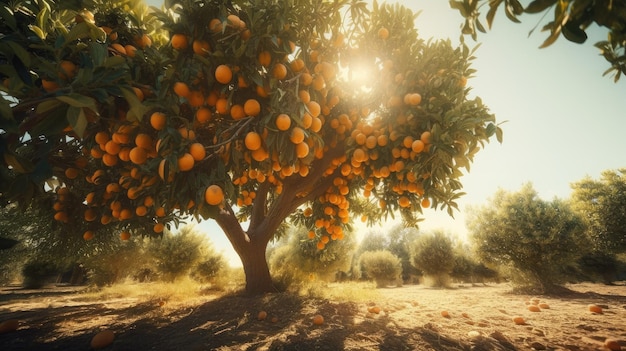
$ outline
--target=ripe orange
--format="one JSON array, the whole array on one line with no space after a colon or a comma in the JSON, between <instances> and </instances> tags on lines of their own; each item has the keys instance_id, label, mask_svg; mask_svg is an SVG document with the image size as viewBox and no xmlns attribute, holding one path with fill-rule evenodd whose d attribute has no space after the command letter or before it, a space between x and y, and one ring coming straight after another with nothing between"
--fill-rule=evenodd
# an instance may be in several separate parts
<instances>
[{"instance_id":1,"label":"ripe orange","mask_svg":"<svg viewBox=\"0 0 626 351\"><path fill-rule=\"evenodd\" d=\"M85 232L84 231L83 238L84 240L88 241L93 239L94 238L94 234L93 231L89 230Z\"/></svg>"},{"instance_id":2,"label":"ripe orange","mask_svg":"<svg viewBox=\"0 0 626 351\"><path fill-rule=\"evenodd\" d=\"M212 115L211 111L207 108L202 107L204 108L199 108L196 112L195 116L197 122L203 124L211 120Z\"/></svg>"},{"instance_id":3,"label":"ripe orange","mask_svg":"<svg viewBox=\"0 0 626 351\"><path fill-rule=\"evenodd\" d=\"M122 231L120 234L120 239L124 241L125 241L129 240L131 235L130 234L130 233L126 231Z\"/></svg>"},{"instance_id":4,"label":"ripe orange","mask_svg":"<svg viewBox=\"0 0 626 351\"><path fill-rule=\"evenodd\" d=\"M132 45L129 44L124 46L127 56L132 57L130 58L135 57L137 49L137 48Z\"/></svg>"},{"instance_id":5,"label":"ripe orange","mask_svg":"<svg viewBox=\"0 0 626 351\"><path fill-rule=\"evenodd\" d=\"M303 142L302 142L298 144L296 144L296 154L298 158L303 158L309 155L309 147L307 143Z\"/></svg>"},{"instance_id":6,"label":"ripe orange","mask_svg":"<svg viewBox=\"0 0 626 351\"><path fill-rule=\"evenodd\" d=\"M291 118L286 114L279 114L276 118L275 124L278 129L282 131L285 131L289 129L291 125Z\"/></svg>"},{"instance_id":7,"label":"ripe orange","mask_svg":"<svg viewBox=\"0 0 626 351\"><path fill-rule=\"evenodd\" d=\"M159 233L163 232L164 228L165 227L163 223L157 223L153 226L153 230L155 233ZM159 216L162 217L164 216Z\"/></svg>"},{"instance_id":8,"label":"ripe orange","mask_svg":"<svg viewBox=\"0 0 626 351\"><path fill-rule=\"evenodd\" d=\"M424 198L421 202L421 206L424 208L429 208L431 205L431 203L429 199L428 198Z\"/></svg>"},{"instance_id":9,"label":"ripe orange","mask_svg":"<svg viewBox=\"0 0 626 351\"><path fill-rule=\"evenodd\" d=\"M60 79L66 80L70 80L74 78L76 74L77 70L77 66L72 62L70 61L64 60L60 62L60 71L58 75Z\"/></svg>"},{"instance_id":10,"label":"ripe orange","mask_svg":"<svg viewBox=\"0 0 626 351\"><path fill-rule=\"evenodd\" d=\"M321 108L318 102L314 101L311 101L307 103L307 108L312 117L317 117L319 116L321 112Z\"/></svg>"},{"instance_id":11,"label":"ripe orange","mask_svg":"<svg viewBox=\"0 0 626 351\"><path fill-rule=\"evenodd\" d=\"M194 167L195 161L192 155L188 153L184 153L181 157L178 158L178 167L179 171L188 171L192 169Z\"/></svg>"},{"instance_id":12,"label":"ripe orange","mask_svg":"<svg viewBox=\"0 0 626 351\"><path fill-rule=\"evenodd\" d=\"M203 56L209 55L208 54L210 50L210 45L207 41L201 40L194 40L192 46L194 53Z\"/></svg>"},{"instance_id":13,"label":"ripe orange","mask_svg":"<svg viewBox=\"0 0 626 351\"><path fill-rule=\"evenodd\" d=\"M258 54L258 62L263 66L268 68L271 63L271 56L270 52L266 51L263 51Z\"/></svg>"},{"instance_id":14,"label":"ripe orange","mask_svg":"<svg viewBox=\"0 0 626 351\"><path fill-rule=\"evenodd\" d=\"M42 79L42 86L45 91L51 93L49 92L53 92L59 89L59 84L54 81L45 79Z\"/></svg>"},{"instance_id":15,"label":"ripe orange","mask_svg":"<svg viewBox=\"0 0 626 351\"><path fill-rule=\"evenodd\" d=\"M213 184L208 187L207 188L205 192L205 201L210 205L217 205L221 204L224 199L224 194L222 188L217 185Z\"/></svg>"},{"instance_id":16,"label":"ripe orange","mask_svg":"<svg viewBox=\"0 0 626 351\"><path fill-rule=\"evenodd\" d=\"M420 139L424 144L430 144L431 142L432 136L430 132L429 131L425 131L421 134Z\"/></svg>"},{"instance_id":17,"label":"ripe orange","mask_svg":"<svg viewBox=\"0 0 626 351\"><path fill-rule=\"evenodd\" d=\"M192 156L195 161L200 161L204 159L206 155L206 149L205 149L203 144L199 143L192 143L189 148L189 152Z\"/></svg>"},{"instance_id":18,"label":"ripe orange","mask_svg":"<svg viewBox=\"0 0 626 351\"><path fill-rule=\"evenodd\" d=\"M231 68L226 65L221 64L217 67L215 71L215 77L218 82L222 84L227 84L232 80L233 74Z\"/></svg>"},{"instance_id":19,"label":"ripe orange","mask_svg":"<svg viewBox=\"0 0 626 351\"><path fill-rule=\"evenodd\" d=\"M409 199L405 196L401 196L398 201L400 207L406 208L410 207L411 204Z\"/></svg>"},{"instance_id":20,"label":"ripe orange","mask_svg":"<svg viewBox=\"0 0 626 351\"><path fill-rule=\"evenodd\" d=\"M303 142L305 137L304 131L300 128L299 127L295 127L292 131L290 137L291 142L295 144L299 144Z\"/></svg>"},{"instance_id":21,"label":"ripe orange","mask_svg":"<svg viewBox=\"0 0 626 351\"><path fill-rule=\"evenodd\" d=\"M135 145L143 148L147 150L151 150L153 147L153 141L151 136L147 134L143 133L139 133L135 138Z\"/></svg>"},{"instance_id":22,"label":"ripe orange","mask_svg":"<svg viewBox=\"0 0 626 351\"><path fill-rule=\"evenodd\" d=\"M152 127L156 130L163 130L166 124L166 116L164 113L160 112L155 112L151 115L150 119L150 123Z\"/></svg>"},{"instance_id":23,"label":"ripe orange","mask_svg":"<svg viewBox=\"0 0 626 351\"><path fill-rule=\"evenodd\" d=\"M417 153L421 153L424 149L425 147L424 143L420 140L415 140L412 144L411 148L413 152Z\"/></svg>"},{"instance_id":24,"label":"ripe orange","mask_svg":"<svg viewBox=\"0 0 626 351\"><path fill-rule=\"evenodd\" d=\"M261 146L261 141L262 143L261 136L257 133L253 131L247 134L244 141L246 147L249 150L253 151L259 149Z\"/></svg>"},{"instance_id":25,"label":"ripe orange","mask_svg":"<svg viewBox=\"0 0 626 351\"><path fill-rule=\"evenodd\" d=\"M280 80L285 79L287 75L287 69L285 65L281 63L277 63L273 68L272 71L272 76L277 79Z\"/></svg>"},{"instance_id":26,"label":"ripe orange","mask_svg":"<svg viewBox=\"0 0 626 351\"><path fill-rule=\"evenodd\" d=\"M244 111L247 116L257 116L260 112L261 110L261 106L257 99L248 99L244 104Z\"/></svg>"},{"instance_id":27,"label":"ripe orange","mask_svg":"<svg viewBox=\"0 0 626 351\"><path fill-rule=\"evenodd\" d=\"M148 155L146 149L145 149L141 147L135 147L130 150L129 157L130 161L135 164L140 165L144 164L147 160Z\"/></svg>"},{"instance_id":28,"label":"ripe orange","mask_svg":"<svg viewBox=\"0 0 626 351\"><path fill-rule=\"evenodd\" d=\"M230 110L230 114L234 121L235 120L239 120L246 117L246 114L244 110L244 107L238 104L235 104L231 106Z\"/></svg>"},{"instance_id":29,"label":"ripe orange","mask_svg":"<svg viewBox=\"0 0 626 351\"><path fill-rule=\"evenodd\" d=\"M187 84L183 82L176 82L173 87L174 92L180 97L184 97L185 98L189 97L190 93L191 93L189 88Z\"/></svg>"},{"instance_id":30,"label":"ripe orange","mask_svg":"<svg viewBox=\"0 0 626 351\"><path fill-rule=\"evenodd\" d=\"M222 31L223 29L223 25L221 20L217 18L215 18L211 20L209 24L209 30L214 33L217 33Z\"/></svg>"},{"instance_id":31,"label":"ripe orange","mask_svg":"<svg viewBox=\"0 0 626 351\"><path fill-rule=\"evenodd\" d=\"M179 34L174 34L171 38L171 44L174 49L178 50L182 50L188 47L188 40L186 36L186 35L178 33Z\"/></svg>"},{"instance_id":32,"label":"ripe orange","mask_svg":"<svg viewBox=\"0 0 626 351\"><path fill-rule=\"evenodd\" d=\"M379 38L384 40L388 38L390 34L388 29L384 27L381 27L378 31L378 36Z\"/></svg>"},{"instance_id":33,"label":"ripe orange","mask_svg":"<svg viewBox=\"0 0 626 351\"><path fill-rule=\"evenodd\" d=\"M116 52L123 55L126 55L126 50L123 45L122 45L118 43L113 43L112 45L111 43L111 48Z\"/></svg>"},{"instance_id":34,"label":"ripe orange","mask_svg":"<svg viewBox=\"0 0 626 351\"><path fill-rule=\"evenodd\" d=\"M73 179L77 178L79 172L78 169L74 168L67 168L64 173L67 178L69 179Z\"/></svg>"},{"instance_id":35,"label":"ripe orange","mask_svg":"<svg viewBox=\"0 0 626 351\"><path fill-rule=\"evenodd\" d=\"M324 317L320 315L315 315L313 318L313 324L316 325L322 325L324 322Z\"/></svg>"}]
</instances>

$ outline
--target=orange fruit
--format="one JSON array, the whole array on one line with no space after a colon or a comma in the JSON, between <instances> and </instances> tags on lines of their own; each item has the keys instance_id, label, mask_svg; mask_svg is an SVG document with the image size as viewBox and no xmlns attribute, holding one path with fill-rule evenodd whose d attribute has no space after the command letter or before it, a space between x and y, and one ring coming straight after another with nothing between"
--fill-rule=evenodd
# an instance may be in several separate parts
<instances>
[{"instance_id":1,"label":"orange fruit","mask_svg":"<svg viewBox=\"0 0 626 351\"><path fill-rule=\"evenodd\" d=\"M265 320L267 317L267 312L265 311L260 311L258 314L257 319L260 321Z\"/></svg>"},{"instance_id":2,"label":"orange fruit","mask_svg":"<svg viewBox=\"0 0 626 351\"><path fill-rule=\"evenodd\" d=\"M77 178L79 172L78 169L74 168L67 168L64 173L67 178L69 179L73 179Z\"/></svg>"},{"instance_id":3,"label":"orange fruit","mask_svg":"<svg viewBox=\"0 0 626 351\"><path fill-rule=\"evenodd\" d=\"M420 140L416 140L412 143L411 147L412 151L416 153L420 153L424 150L425 146L425 144Z\"/></svg>"},{"instance_id":4,"label":"orange fruit","mask_svg":"<svg viewBox=\"0 0 626 351\"><path fill-rule=\"evenodd\" d=\"M188 171L192 169L194 167L195 161L192 155L188 153L184 153L181 157L178 158L178 167L179 171Z\"/></svg>"},{"instance_id":5,"label":"orange fruit","mask_svg":"<svg viewBox=\"0 0 626 351\"><path fill-rule=\"evenodd\" d=\"M322 325L324 322L324 317L318 314L313 317L313 324L316 325Z\"/></svg>"},{"instance_id":6,"label":"orange fruit","mask_svg":"<svg viewBox=\"0 0 626 351\"><path fill-rule=\"evenodd\" d=\"M406 208L410 207L411 204L409 199L405 196L401 196L398 201L400 207Z\"/></svg>"},{"instance_id":7,"label":"orange fruit","mask_svg":"<svg viewBox=\"0 0 626 351\"><path fill-rule=\"evenodd\" d=\"M166 116L164 113L160 112L155 112L151 115L150 119L150 123L152 127L156 130L163 130L166 124Z\"/></svg>"},{"instance_id":8,"label":"orange fruit","mask_svg":"<svg viewBox=\"0 0 626 351\"><path fill-rule=\"evenodd\" d=\"M429 208L431 205L431 203L429 199L428 198L424 198L421 202L421 206L424 208Z\"/></svg>"},{"instance_id":9,"label":"orange fruit","mask_svg":"<svg viewBox=\"0 0 626 351\"><path fill-rule=\"evenodd\" d=\"M192 46L194 53L203 56L209 55L208 54L210 50L210 45L207 41L201 40L194 40Z\"/></svg>"},{"instance_id":10,"label":"orange fruit","mask_svg":"<svg viewBox=\"0 0 626 351\"><path fill-rule=\"evenodd\" d=\"M111 48L116 52L123 55L126 55L126 50L123 45L122 45L118 43L113 43L112 45L111 43Z\"/></svg>"},{"instance_id":11,"label":"orange fruit","mask_svg":"<svg viewBox=\"0 0 626 351\"><path fill-rule=\"evenodd\" d=\"M195 161L200 161L204 159L206 155L206 149L205 149L203 144L199 143L194 143L189 146L189 152L192 156Z\"/></svg>"},{"instance_id":12,"label":"orange fruit","mask_svg":"<svg viewBox=\"0 0 626 351\"><path fill-rule=\"evenodd\" d=\"M130 233L126 231L122 231L120 234L120 239L124 241L125 241L129 240L131 235L130 234Z\"/></svg>"},{"instance_id":13,"label":"orange fruit","mask_svg":"<svg viewBox=\"0 0 626 351\"><path fill-rule=\"evenodd\" d=\"M307 143L303 142L296 145L296 154L298 158L303 158L309 155L309 147Z\"/></svg>"},{"instance_id":14,"label":"orange fruit","mask_svg":"<svg viewBox=\"0 0 626 351\"><path fill-rule=\"evenodd\" d=\"M277 63L273 68L272 71L272 76L277 79L280 80L285 79L287 75L287 69L285 65L281 63Z\"/></svg>"},{"instance_id":15,"label":"orange fruit","mask_svg":"<svg viewBox=\"0 0 626 351\"><path fill-rule=\"evenodd\" d=\"M285 131L289 129L291 125L291 118L286 114L279 114L276 118L275 124L278 129L282 131Z\"/></svg>"},{"instance_id":16,"label":"orange fruit","mask_svg":"<svg viewBox=\"0 0 626 351\"><path fill-rule=\"evenodd\" d=\"M430 144L431 142L432 136L430 132L429 131L425 131L421 134L420 139L424 144Z\"/></svg>"},{"instance_id":17,"label":"orange fruit","mask_svg":"<svg viewBox=\"0 0 626 351\"><path fill-rule=\"evenodd\" d=\"M53 92L59 89L60 88L59 84L54 81L45 79L41 79L43 80L41 81L43 89L47 92Z\"/></svg>"},{"instance_id":18,"label":"orange fruit","mask_svg":"<svg viewBox=\"0 0 626 351\"><path fill-rule=\"evenodd\" d=\"M388 29L384 27L381 27L378 31L378 36L379 38L384 40L388 38L390 34Z\"/></svg>"},{"instance_id":19,"label":"orange fruit","mask_svg":"<svg viewBox=\"0 0 626 351\"><path fill-rule=\"evenodd\" d=\"M199 108L196 112L195 116L197 122L202 124L207 122L211 120L212 115L211 111L207 108L202 107L204 108Z\"/></svg>"},{"instance_id":20,"label":"orange fruit","mask_svg":"<svg viewBox=\"0 0 626 351\"><path fill-rule=\"evenodd\" d=\"M137 48L132 45L126 45L124 46L127 56L131 57L135 57L137 49Z\"/></svg>"},{"instance_id":21,"label":"orange fruit","mask_svg":"<svg viewBox=\"0 0 626 351\"><path fill-rule=\"evenodd\" d=\"M261 136L257 133L253 131L247 134L244 141L246 148L247 148L252 151L259 149L261 146L261 141L262 143Z\"/></svg>"},{"instance_id":22,"label":"orange fruit","mask_svg":"<svg viewBox=\"0 0 626 351\"><path fill-rule=\"evenodd\" d=\"M255 99L248 99L244 104L244 111L247 116L256 116L260 113L261 109L260 103Z\"/></svg>"},{"instance_id":23,"label":"orange fruit","mask_svg":"<svg viewBox=\"0 0 626 351\"><path fill-rule=\"evenodd\" d=\"M266 51L263 51L258 54L258 62L263 66L268 68L271 63L271 56L270 52Z\"/></svg>"},{"instance_id":24,"label":"orange fruit","mask_svg":"<svg viewBox=\"0 0 626 351\"><path fill-rule=\"evenodd\" d=\"M205 191L205 200L207 204L212 205L217 205L221 204L224 199L224 194L222 188L217 185L213 184L208 187Z\"/></svg>"},{"instance_id":25,"label":"orange fruit","mask_svg":"<svg viewBox=\"0 0 626 351\"><path fill-rule=\"evenodd\" d=\"M238 104L234 104L236 105L232 105L230 109L230 113L231 117L235 120L239 120L246 117L246 114L244 110L244 107Z\"/></svg>"},{"instance_id":26,"label":"orange fruit","mask_svg":"<svg viewBox=\"0 0 626 351\"><path fill-rule=\"evenodd\" d=\"M153 230L155 233L159 233L163 232L164 228L165 227L163 223L157 223L153 226ZM159 216L162 217L164 216Z\"/></svg>"},{"instance_id":27,"label":"orange fruit","mask_svg":"<svg viewBox=\"0 0 626 351\"><path fill-rule=\"evenodd\" d=\"M321 112L321 108L318 102L314 101L311 101L307 103L307 108L312 117L317 117L319 116Z\"/></svg>"},{"instance_id":28,"label":"orange fruit","mask_svg":"<svg viewBox=\"0 0 626 351\"><path fill-rule=\"evenodd\" d=\"M77 70L77 66L72 62L70 61L64 60L59 63L60 67L59 78L65 80L70 80L74 78L76 74Z\"/></svg>"},{"instance_id":29,"label":"orange fruit","mask_svg":"<svg viewBox=\"0 0 626 351\"><path fill-rule=\"evenodd\" d=\"M84 231L83 238L84 240L88 241L93 239L94 238L94 234L93 231L89 230L85 232Z\"/></svg>"},{"instance_id":30,"label":"orange fruit","mask_svg":"<svg viewBox=\"0 0 626 351\"><path fill-rule=\"evenodd\" d=\"M217 33L222 31L223 29L223 25L221 20L217 18L215 18L211 20L209 24L209 30L214 33Z\"/></svg>"},{"instance_id":31,"label":"orange fruit","mask_svg":"<svg viewBox=\"0 0 626 351\"><path fill-rule=\"evenodd\" d=\"M178 33L179 34L174 34L171 38L171 44L174 49L178 50L182 50L188 47L188 40L186 35Z\"/></svg>"},{"instance_id":32,"label":"orange fruit","mask_svg":"<svg viewBox=\"0 0 626 351\"><path fill-rule=\"evenodd\" d=\"M189 88L187 84L183 82L176 82L173 87L174 92L180 97L184 97L185 98L189 97L190 93L191 93Z\"/></svg>"},{"instance_id":33,"label":"orange fruit","mask_svg":"<svg viewBox=\"0 0 626 351\"><path fill-rule=\"evenodd\" d=\"M227 84L232 80L233 74L231 68L226 65L221 64L217 67L215 71L215 78L219 83L223 84Z\"/></svg>"},{"instance_id":34,"label":"orange fruit","mask_svg":"<svg viewBox=\"0 0 626 351\"><path fill-rule=\"evenodd\" d=\"M146 149L137 146L131 149L129 154L129 158L131 162L135 164L140 165L144 164L147 160L148 156Z\"/></svg>"},{"instance_id":35,"label":"orange fruit","mask_svg":"<svg viewBox=\"0 0 626 351\"><path fill-rule=\"evenodd\" d=\"M216 112L220 114L225 115L229 114L230 108L228 101L226 98L219 98L216 102L215 108L216 106Z\"/></svg>"},{"instance_id":36,"label":"orange fruit","mask_svg":"<svg viewBox=\"0 0 626 351\"><path fill-rule=\"evenodd\" d=\"M143 133L140 133L136 135L135 140L135 145L143 148L147 150L151 150L153 147L153 141L151 136L147 134Z\"/></svg>"},{"instance_id":37,"label":"orange fruit","mask_svg":"<svg viewBox=\"0 0 626 351\"><path fill-rule=\"evenodd\" d=\"M292 131L290 136L290 140L295 144L299 144L303 142L305 137L304 131L300 128L299 127L295 127Z\"/></svg>"}]
</instances>

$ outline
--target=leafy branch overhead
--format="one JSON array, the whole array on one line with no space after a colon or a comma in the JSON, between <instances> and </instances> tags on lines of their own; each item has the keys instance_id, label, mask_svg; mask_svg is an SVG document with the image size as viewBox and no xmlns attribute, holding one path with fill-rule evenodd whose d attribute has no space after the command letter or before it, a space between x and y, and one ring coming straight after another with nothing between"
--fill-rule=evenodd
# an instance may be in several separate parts
<instances>
[{"instance_id":1,"label":"leafy branch overhead","mask_svg":"<svg viewBox=\"0 0 626 351\"><path fill-rule=\"evenodd\" d=\"M603 75L612 74L616 82L622 74L626 74L626 2L622 1L557 0L534 0L524 6L517 0L450 0L450 6L458 11L465 19L465 23L462 28L462 33L477 38L477 32L486 32L485 28L481 21L481 9L488 5L484 19L491 30L496 13L502 8L508 20L517 23L521 23L520 19L521 15L541 15L539 21L528 34L532 34L540 25L543 32L550 32L540 48L545 48L554 43L561 35L571 42L580 44L585 43L588 37L586 31L593 23L607 31L607 40L594 43L610 66ZM542 23L546 17L546 23Z\"/></svg>"}]
</instances>

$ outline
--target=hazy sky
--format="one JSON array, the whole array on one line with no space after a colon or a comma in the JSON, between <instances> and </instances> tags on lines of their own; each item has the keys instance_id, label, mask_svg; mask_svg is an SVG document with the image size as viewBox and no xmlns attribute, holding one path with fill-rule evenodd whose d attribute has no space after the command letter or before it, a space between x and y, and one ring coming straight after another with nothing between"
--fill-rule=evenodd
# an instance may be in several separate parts
<instances>
[{"instance_id":1,"label":"hazy sky","mask_svg":"<svg viewBox=\"0 0 626 351\"><path fill-rule=\"evenodd\" d=\"M467 195L459 201L461 211L452 219L444 212L427 211L425 220L421 226L425 230L442 229L452 234L466 235L464 213L469 205L482 205L500 188L516 192L525 182L532 182L541 197L548 200L554 197L568 198L570 191L570 184L588 175L597 179L603 170L626 167L626 86L626 76L616 85L611 78L602 76L608 65L593 46L594 42L606 39L606 34L598 30L591 32L587 43L580 45L569 42L562 38L546 49L537 49L548 34L537 31L529 37L529 33L541 16L522 16L523 24L515 24L508 21L503 13L498 13L491 33L479 34L478 43L466 36L466 42L471 46L481 43L472 67L479 71L468 82L473 94L481 97L483 101L503 124L504 142L500 145L495 140L477 155L469 173L461 179ZM456 10L450 9L447 1L439 0L397 1L416 11L423 10L416 22L421 38L449 38L457 44L462 19ZM215 225L209 225L212 241L220 248L231 251L225 237ZM162 4L160 0L150 0L150 4Z\"/></svg>"}]
</instances>

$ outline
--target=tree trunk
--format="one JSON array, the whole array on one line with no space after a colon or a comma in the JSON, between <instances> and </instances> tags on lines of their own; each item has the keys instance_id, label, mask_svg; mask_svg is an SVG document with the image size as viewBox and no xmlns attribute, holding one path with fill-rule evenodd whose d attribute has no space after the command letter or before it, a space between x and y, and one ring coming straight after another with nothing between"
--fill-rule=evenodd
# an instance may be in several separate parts
<instances>
[{"instance_id":1,"label":"tree trunk","mask_svg":"<svg viewBox=\"0 0 626 351\"><path fill-rule=\"evenodd\" d=\"M258 295L270 292L276 292L270 273L266 257L266 245L248 245L244 251L238 253L242 261L244 271L246 279L246 285L245 289L247 294L254 295Z\"/></svg>"}]
</instances>

